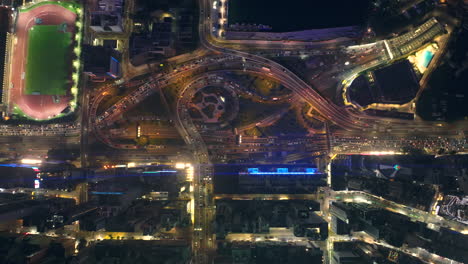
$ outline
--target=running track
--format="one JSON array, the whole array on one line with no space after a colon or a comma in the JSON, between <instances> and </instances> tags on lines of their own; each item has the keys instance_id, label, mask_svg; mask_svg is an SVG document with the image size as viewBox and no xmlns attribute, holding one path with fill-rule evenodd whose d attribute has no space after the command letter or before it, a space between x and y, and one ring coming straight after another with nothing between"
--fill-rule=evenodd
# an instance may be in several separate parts
<instances>
[{"instance_id":1,"label":"running track","mask_svg":"<svg viewBox=\"0 0 468 264\"><path fill-rule=\"evenodd\" d=\"M32 118L39 119L48 119L62 112L68 106L71 97L69 88L66 95L60 97L60 103L54 103L52 95L27 95L23 94L25 83L25 79L21 78L26 68L27 49L28 33L30 28L35 25L35 18L42 18L42 25L58 25L65 22L68 24L67 31L74 33L75 27L76 14L63 7L56 5L50 4L37 7L27 12L19 12L16 27L16 41L13 50L13 58L11 80L13 87L10 92L10 105L16 105L27 115ZM47 67L47 58L42 58L45 67ZM73 33L72 38L75 38Z\"/></svg>"}]
</instances>

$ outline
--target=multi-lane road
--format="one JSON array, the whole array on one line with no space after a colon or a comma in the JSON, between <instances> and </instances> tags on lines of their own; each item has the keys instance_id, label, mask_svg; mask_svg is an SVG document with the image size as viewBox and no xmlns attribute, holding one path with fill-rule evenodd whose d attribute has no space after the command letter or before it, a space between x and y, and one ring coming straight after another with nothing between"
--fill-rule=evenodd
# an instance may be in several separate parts
<instances>
[{"instance_id":1,"label":"multi-lane road","mask_svg":"<svg viewBox=\"0 0 468 264\"><path fill-rule=\"evenodd\" d=\"M429 133L447 130L443 127L437 126L436 122L426 122L419 120L412 121L377 117L367 115L364 113L347 108L338 107L324 98L314 89L300 78L279 64L268 59L242 51L225 48L232 42L213 37L210 30L211 26L210 19L206 16L207 12L203 8L203 4L200 11L206 15L200 19L200 37L202 45L207 49L219 54L220 53L230 60L242 60L242 66L238 64L239 70L249 70L270 78L276 79L314 106L321 114L332 122L347 130L371 131L376 127L381 127L390 128L395 132L408 133L406 132L417 131L423 132L428 130ZM174 81L171 77L176 78L180 70L187 71L186 67L179 69L180 67L175 70L175 74L170 74L161 78L165 83ZM375 66L375 63L368 63L366 62L362 65L355 65L355 68L361 70ZM207 64L189 64L192 73ZM225 64L225 61L213 61L214 65ZM211 5L204 0L205 7ZM284 48L284 43L277 43ZM263 46L259 44L256 48L262 48ZM146 86L151 89L151 84ZM158 81L153 79L153 83Z\"/></svg>"},{"instance_id":2,"label":"multi-lane road","mask_svg":"<svg viewBox=\"0 0 468 264\"><path fill-rule=\"evenodd\" d=\"M339 107L321 96L316 90L295 74L286 68L271 60L254 54L242 51L256 49L276 50L287 49L331 49L336 48L338 44L334 42L317 43L252 41L229 41L212 36L212 22L209 16L211 5L210 0L200 0L200 15L199 33L202 47L209 52L200 57L188 56L188 61L179 61L171 73L154 75L144 84L98 116L96 114L97 107L106 94L105 90L99 91L92 101L90 109L90 118L97 135L106 143L111 145L110 138L100 131L119 119L123 112L142 101L145 97L184 77L190 77L193 83L197 81L198 75L221 70L235 70L254 73L277 80L315 108L325 118L347 131L370 132L391 129L394 133L405 134L418 131L429 134L436 133L443 133L449 129L434 122L415 121L401 120L371 116L347 107ZM195 171L193 181L195 203L194 230L193 244L196 262L203 263L207 261L213 248L212 233L210 229L213 210L212 191L212 171L207 149L200 134L189 116L186 106L188 101L191 97L191 93L185 93L190 84L179 92L179 98L176 109L176 124L179 132L194 156ZM356 65L350 70L351 76L360 71L388 62L388 53L376 57L372 54L376 58L356 60ZM377 47L383 47L382 43L373 44ZM363 50L369 50L366 45ZM468 127L463 122L462 127ZM237 50L230 48L238 48L243 50Z\"/></svg>"},{"instance_id":3,"label":"multi-lane road","mask_svg":"<svg viewBox=\"0 0 468 264\"><path fill-rule=\"evenodd\" d=\"M212 256L214 245L213 232L211 231L212 221L214 218L214 201L212 197L213 187L212 179L213 177L213 169L209 157L208 150L201 135L198 131L191 118L186 107L194 92L192 88L193 84L204 80L197 79L183 88L179 94L179 99L176 106L176 125L182 137L191 150L194 156L194 173L192 185L193 185L194 205L195 209L194 216L194 232L192 242L194 257L196 263L211 263L210 256Z\"/></svg>"},{"instance_id":4,"label":"multi-lane road","mask_svg":"<svg viewBox=\"0 0 468 264\"><path fill-rule=\"evenodd\" d=\"M71 149L79 149L80 138L75 136L68 137L58 136L0 136L0 153L10 153L9 158L14 158L14 154L24 158L29 158L40 159L46 157L48 153L48 151L54 148Z\"/></svg>"},{"instance_id":5,"label":"multi-lane road","mask_svg":"<svg viewBox=\"0 0 468 264\"><path fill-rule=\"evenodd\" d=\"M348 43L339 41L309 42L287 41L226 40L213 35L211 13L212 0L199 0L200 13L199 34L202 47L194 52L169 59L176 66L167 73L153 74L139 87L98 116L97 110L100 103L110 95L111 86L106 86L93 93L83 92L82 105L82 123L71 127L53 128L49 134L49 127L39 127L31 135L81 135L82 151L87 148L89 130L93 131L97 138L107 145L116 148L134 148L113 143L109 134L104 131L127 111L150 95L184 78L190 79L178 92L178 100L173 112L177 130L193 155L194 175L192 184L195 207L193 245L196 263L209 263L211 254L214 249L213 233L211 227L214 216L214 204L212 179L213 170L207 148L201 135L189 116L186 106L192 95L191 86L208 74L228 70L252 73L276 80L289 89L299 98L313 106L322 116L346 131L363 132L375 132L383 127L387 130L404 135L413 132L431 134L436 133L441 134L450 133L453 129L435 122L426 122L419 120L401 120L371 116L351 108L338 106L323 97L309 84L288 69L271 60L256 54L252 50L272 51L291 50L299 50L311 53L327 50L334 51ZM389 63L389 55L385 53L380 54L367 53L370 46L374 52L383 49L383 41L361 46L355 46L351 48L361 59L355 60L348 71L348 78L359 72L379 64ZM403 213L415 213L364 194L345 194L343 199L370 199L381 205ZM147 67L128 67L128 56L123 62L127 79L149 72ZM79 144L80 137L58 139L53 136L54 142L64 142L64 144ZM440 219L418 213L420 220L443 225ZM10 136L23 133L31 133L31 129L14 128L17 130L3 130ZM40 150L51 147L50 136L40 140L45 144ZM13 137L0 137L4 141L3 147L10 140L24 141ZM460 123L460 130L468 127L467 122ZM127 23L126 33L131 31L131 25ZM86 150L85 152L82 164L86 164ZM26 149L28 144L23 144Z\"/></svg>"}]
</instances>

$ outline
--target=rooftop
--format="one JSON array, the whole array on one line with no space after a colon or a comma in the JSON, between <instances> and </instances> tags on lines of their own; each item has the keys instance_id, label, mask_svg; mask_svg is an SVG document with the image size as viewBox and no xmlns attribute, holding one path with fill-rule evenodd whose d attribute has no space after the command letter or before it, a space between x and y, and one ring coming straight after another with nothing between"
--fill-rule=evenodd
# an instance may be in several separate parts
<instances>
[{"instance_id":1,"label":"rooftop","mask_svg":"<svg viewBox=\"0 0 468 264\"><path fill-rule=\"evenodd\" d=\"M408 60L403 60L373 72L376 83L375 96L376 103L395 103L402 104L408 102L414 98L419 88L419 84L411 64L410 64Z\"/></svg>"}]
</instances>

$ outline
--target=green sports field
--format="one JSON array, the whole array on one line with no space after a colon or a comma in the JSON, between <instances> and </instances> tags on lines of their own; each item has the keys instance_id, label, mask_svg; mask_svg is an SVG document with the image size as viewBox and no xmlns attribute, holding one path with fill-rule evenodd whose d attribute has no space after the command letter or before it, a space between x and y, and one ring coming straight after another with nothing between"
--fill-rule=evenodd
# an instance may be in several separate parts
<instances>
[{"instance_id":1,"label":"green sports field","mask_svg":"<svg viewBox=\"0 0 468 264\"><path fill-rule=\"evenodd\" d=\"M70 47L71 43L71 33L60 31L60 26L56 25L36 25L30 28L28 39L28 45L25 78L26 85L25 90L26 95L36 94L45 95L65 95L69 84L69 70L71 67L71 51Z\"/></svg>"}]
</instances>

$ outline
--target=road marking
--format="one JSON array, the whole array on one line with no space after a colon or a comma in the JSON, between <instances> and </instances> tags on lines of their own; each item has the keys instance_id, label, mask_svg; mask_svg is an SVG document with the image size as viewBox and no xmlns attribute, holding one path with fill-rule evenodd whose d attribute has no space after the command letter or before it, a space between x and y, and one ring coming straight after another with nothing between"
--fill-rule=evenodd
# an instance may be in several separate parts
<instances>
[{"instance_id":1,"label":"road marking","mask_svg":"<svg viewBox=\"0 0 468 264\"><path fill-rule=\"evenodd\" d=\"M393 55L389 46L386 40L384 40L384 43L388 53L389 53L390 57L391 61L392 60L394 56Z\"/></svg>"}]
</instances>

